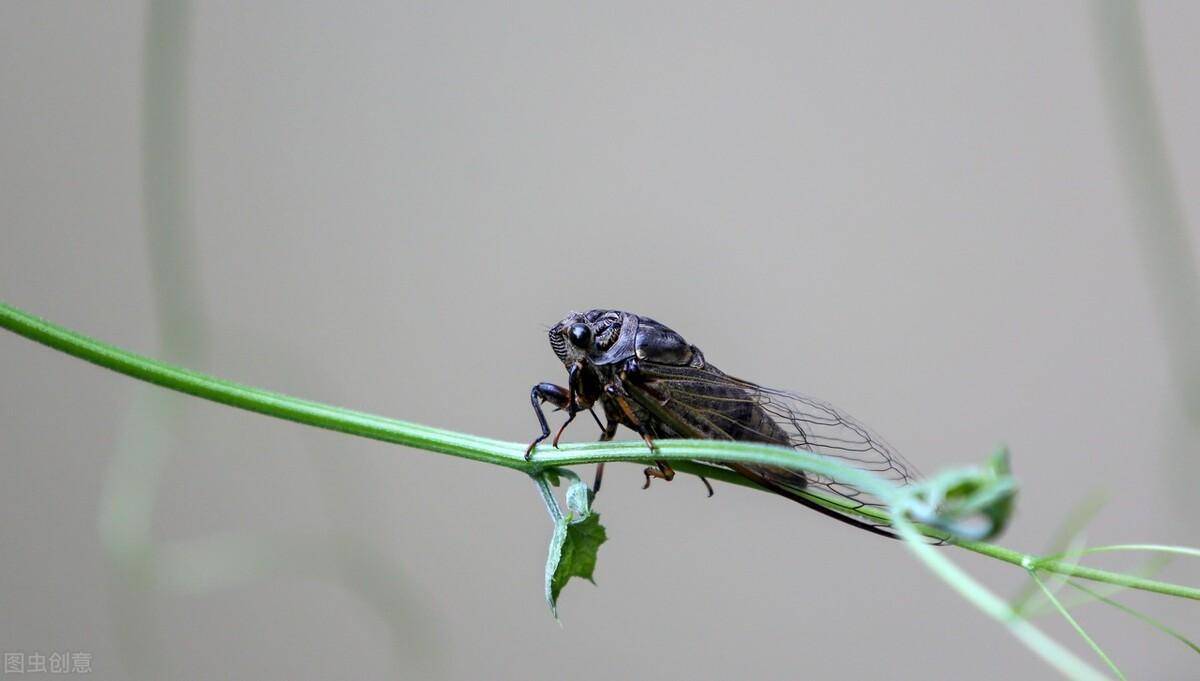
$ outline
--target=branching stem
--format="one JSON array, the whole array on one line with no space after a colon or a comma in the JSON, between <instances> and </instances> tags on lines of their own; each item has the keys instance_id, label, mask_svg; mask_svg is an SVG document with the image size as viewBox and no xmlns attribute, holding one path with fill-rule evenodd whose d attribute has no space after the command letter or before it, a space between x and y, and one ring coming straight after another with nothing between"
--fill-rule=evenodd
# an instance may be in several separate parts
<instances>
[{"instance_id":1,"label":"branching stem","mask_svg":"<svg viewBox=\"0 0 1200 681\"><path fill-rule=\"evenodd\" d=\"M538 448L531 462L524 459L525 445L431 427L314 402L227 381L132 353L41 319L0 302L0 326L26 338L97 365L166 388L227 405L307 425L510 468L534 475L545 468L614 461L648 463L658 460L670 461L676 470L755 488L754 484L729 471L699 461L749 463L787 467L838 478L883 498L893 497L895 488L870 474L809 453L753 443L694 440L657 440L655 453L648 451L643 442L563 444L557 449ZM1042 571L1200 601L1200 589L1031 555L990 543L949 539L959 547L1028 569L1031 565ZM864 517L887 520L887 513L867 507L859 511ZM930 528L919 528L927 536L948 540L945 534Z\"/></svg>"}]
</instances>

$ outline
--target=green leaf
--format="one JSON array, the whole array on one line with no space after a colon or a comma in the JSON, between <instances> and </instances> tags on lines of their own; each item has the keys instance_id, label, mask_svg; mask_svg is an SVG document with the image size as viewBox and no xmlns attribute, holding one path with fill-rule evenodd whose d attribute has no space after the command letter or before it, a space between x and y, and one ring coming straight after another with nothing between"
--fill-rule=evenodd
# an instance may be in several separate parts
<instances>
[{"instance_id":1,"label":"green leaf","mask_svg":"<svg viewBox=\"0 0 1200 681\"><path fill-rule=\"evenodd\" d=\"M594 582L593 576L599 547L607 538L605 529L599 522L599 514L591 512L590 505L592 496L589 488L572 470L561 469L547 469L535 478L548 511L555 525L549 548L545 572L545 595L553 614L557 620L557 600L563 588L572 577L580 577ZM562 511L550 490L550 484L559 482L559 478L566 478L571 481L566 493L567 515Z\"/></svg>"},{"instance_id":2,"label":"green leaf","mask_svg":"<svg viewBox=\"0 0 1200 681\"><path fill-rule=\"evenodd\" d=\"M563 535L557 556L552 554L547 565L547 599L557 619L557 600L562 589L572 577L579 577L594 583L593 575L599 547L607 538L605 528L599 523L599 514L591 513L584 519L574 522L565 522ZM560 535L556 527L555 540Z\"/></svg>"}]
</instances>

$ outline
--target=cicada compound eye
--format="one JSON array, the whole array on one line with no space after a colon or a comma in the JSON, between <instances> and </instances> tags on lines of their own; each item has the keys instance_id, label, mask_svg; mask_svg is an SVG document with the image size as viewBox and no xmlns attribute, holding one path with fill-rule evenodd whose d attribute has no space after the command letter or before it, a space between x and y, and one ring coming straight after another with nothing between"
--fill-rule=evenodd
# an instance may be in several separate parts
<instances>
[{"instance_id":1,"label":"cicada compound eye","mask_svg":"<svg viewBox=\"0 0 1200 681\"><path fill-rule=\"evenodd\" d=\"M587 324L577 323L570 326L568 330L568 337L571 343L577 348L586 350L590 346L592 339L592 333L591 329Z\"/></svg>"}]
</instances>

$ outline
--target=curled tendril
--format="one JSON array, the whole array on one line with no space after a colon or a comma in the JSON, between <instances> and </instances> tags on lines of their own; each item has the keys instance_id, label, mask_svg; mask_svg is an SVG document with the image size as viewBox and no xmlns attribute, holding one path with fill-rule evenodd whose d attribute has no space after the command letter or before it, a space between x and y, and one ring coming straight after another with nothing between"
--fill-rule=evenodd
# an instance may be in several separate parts
<instances>
[{"instance_id":1,"label":"curled tendril","mask_svg":"<svg viewBox=\"0 0 1200 681\"><path fill-rule=\"evenodd\" d=\"M1001 449L992 456L984 466L948 470L928 480L922 481L905 488L905 497L898 503L899 509L915 521L943 530L957 537L978 541L986 540L1001 533L1012 515L1017 486L1012 476L1007 449Z\"/></svg>"}]
</instances>

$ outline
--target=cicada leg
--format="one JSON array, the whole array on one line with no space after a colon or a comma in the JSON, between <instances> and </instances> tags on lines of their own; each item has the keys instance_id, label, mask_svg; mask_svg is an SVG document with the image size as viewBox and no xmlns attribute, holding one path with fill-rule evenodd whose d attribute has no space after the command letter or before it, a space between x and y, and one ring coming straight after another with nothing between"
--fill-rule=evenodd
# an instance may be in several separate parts
<instances>
[{"instance_id":1,"label":"cicada leg","mask_svg":"<svg viewBox=\"0 0 1200 681\"><path fill-rule=\"evenodd\" d=\"M659 460L656 464L657 468L646 468L644 472L646 479L643 489L648 489L652 476L670 481L674 477L674 472L667 463ZM666 405L669 401L668 397L659 392L649 385L638 382L637 389L643 392L661 405ZM639 366L635 358L631 358L624 365L621 372L623 378L636 381L639 375ZM636 418L632 413L627 403L618 400L627 417L636 423ZM708 498L714 495L713 487L704 476L698 476L706 488ZM647 438L647 442L653 450L653 443ZM617 387L610 394L621 388Z\"/></svg>"},{"instance_id":2,"label":"cicada leg","mask_svg":"<svg viewBox=\"0 0 1200 681\"><path fill-rule=\"evenodd\" d=\"M571 402L569 391L565 388L551 383L540 383L533 386L531 390L531 402L541 430L541 435L531 442L525 451L525 459L529 460L535 446L550 436L550 430L542 406L542 402L549 402L559 409L566 408Z\"/></svg>"},{"instance_id":3,"label":"cicada leg","mask_svg":"<svg viewBox=\"0 0 1200 681\"><path fill-rule=\"evenodd\" d=\"M605 392L617 404L626 420L626 423L640 435L650 449L654 452L654 445L653 440L634 412L629 402L628 397L624 391L618 383L611 383L605 387Z\"/></svg>"},{"instance_id":4,"label":"cicada leg","mask_svg":"<svg viewBox=\"0 0 1200 681\"><path fill-rule=\"evenodd\" d=\"M613 419L606 409L606 425L602 426L602 433L598 441L605 442L613 439L620 424L618 420ZM605 462L597 463L592 489L593 496L597 494L601 486L604 470ZM589 410L597 423L599 426L599 420L596 416L594 410Z\"/></svg>"},{"instance_id":5,"label":"cicada leg","mask_svg":"<svg viewBox=\"0 0 1200 681\"><path fill-rule=\"evenodd\" d=\"M656 461L656 467L648 467L644 469L645 481L642 489L648 489L651 482L651 478L658 478L669 482L674 478L675 472L666 461Z\"/></svg>"},{"instance_id":6,"label":"cicada leg","mask_svg":"<svg viewBox=\"0 0 1200 681\"><path fill-rule=\"evenodd\" d=\"M568 376L568 383L566 399L566 407L568 411L568 417L557 432L552 441L552 447L557 448L561 437L567 426L573 421L580 409L578 397L582 378L582 369L580 364L576 364L569 369Z\"/></svg>"},{"instance_id":7,"label":"cicada leg","mask_svg":"<svg viewBox=\"0 0 1200 681\"><path fill-rule=\"evenodd\" d=\"M568 414L568 417L560 427L552 440L552 446L557 449L560 438L567 427L574 419L578 411L571 409Z\"/></svg>"},{"instance_id":8,"label":"cicada leg","mask_svg":"<svg viewBox=\"0 0 1200 681\"><path fill-rule=\"evenodd\" d=\"M654 452L654 445L653 440L643 426L630 405L626 395L619 384L614 383L606 386L606 392L620 408L627 421L642 437L650 449ZM668 481L673 480L675 473L666 461L655 461L655 467L644 468L645 482L643 489L649 489L651 478L659 478Z\"/></svg>"}]
</instances>

